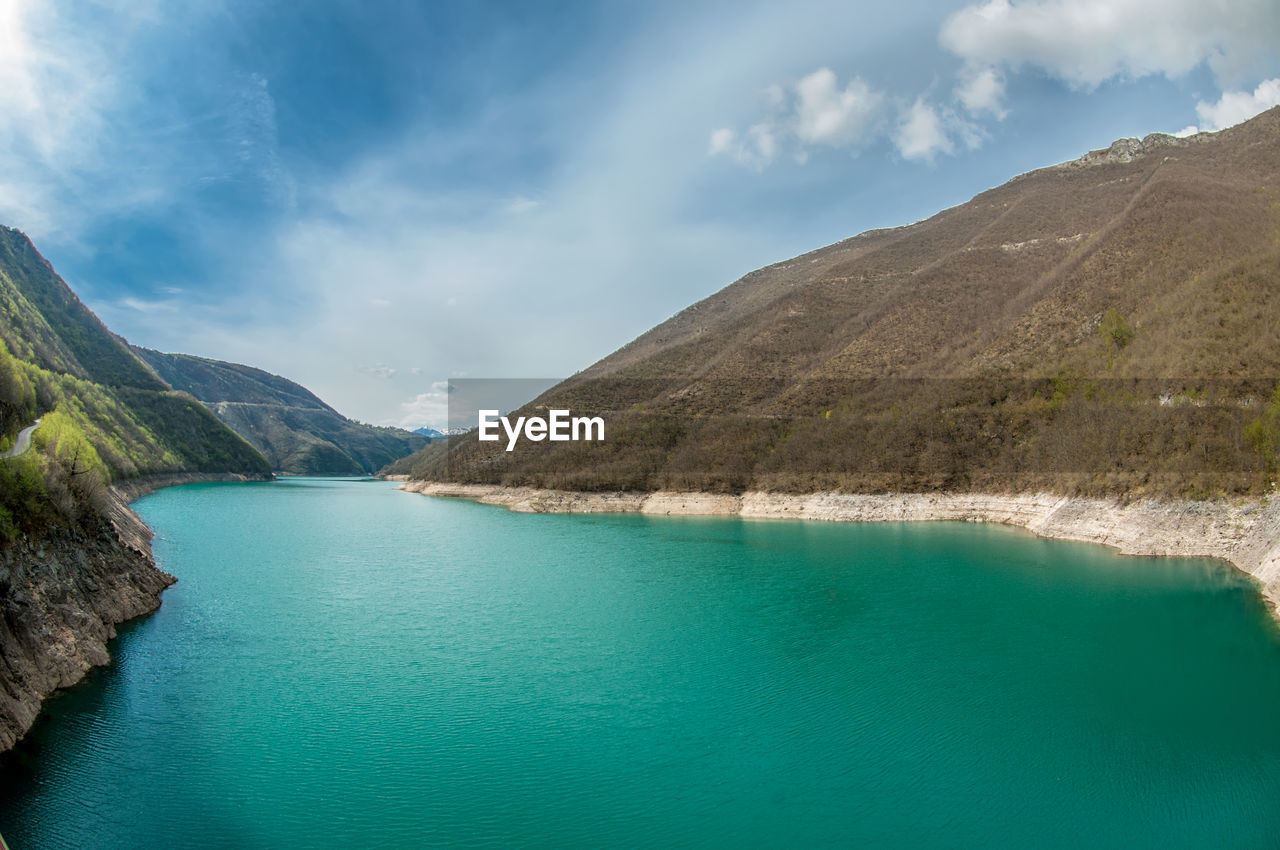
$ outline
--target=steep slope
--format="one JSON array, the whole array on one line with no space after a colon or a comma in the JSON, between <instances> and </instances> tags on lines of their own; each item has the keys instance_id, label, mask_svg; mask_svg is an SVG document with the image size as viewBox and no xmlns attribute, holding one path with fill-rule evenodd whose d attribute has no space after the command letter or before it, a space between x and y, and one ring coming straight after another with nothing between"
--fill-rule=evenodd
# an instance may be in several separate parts
<instances>
[{"instance_id":1,"label":"steep slope","mask_svg":"<svg viewBox=\"0 0 1280 850\"><path fill-rule=\"evenodd\" d=\"M269 478L271 469L264 457L186 393L174 391L86 308L20 231L0 227L0 450L11 446L17 434L39 417L29 450L0 459L0 751L9 748L30 727L45 696L78 680L91 665L107 662L106 644L117 624L159 606L159 592L174 579L156 568L148 544L151 535L108 483L158 474L211 474Z\"/></svg>"},{"instance_id":2,"label":"steep slope","mask_svg":"<svg viewBox=\"0 0 1280 850\"><path fill-rule=\"evenodd\" d=\"M0 226L0 441L8 441L18 429L42 414L48 414L34 437L40 446L57 435L64 441L83 440L92 446L106 476L113 479L188 471L268 474L271 468L260 454L185 393L176 392L86 308L22 232Z\"/></svg>"},{"instance_id":3,"label":"steep slope","mask_svg":"<svg viewBox=\"0 0 1280 850\"><path fill-rule=\"evenodd\" d=\"M0 752L11 748L36 719L43 699L58 688L74 685L91 666L109 663L107 641L116 635L115 625L153 611L160 603L159 593L175 579L157 568L150 550L151 532L118 496L109 492L102 494L101 511L87 512L73 522L45 526L40 532L0 546L0 714Z\"/></svg>"},{"instance_id":4,"label":"steep slope","mask_svg":"<svg viewBox=\"0 0 1280 850\"><path fill-rule=\"evenodd\" d=\"M15 229L0 226L0 334L13 355L51 371L70 375L106 386L124 386L156 391L171 389L129 351L127 344L110 332L63 281L25 235Z\"/></svg>"},{"instance_id":5,"label":"steep slope","mask_svg":"<svg viewBox=\"0 0 1280 850\"><path fill-rule=\"evenodd\" d=\"M134 345L133 351L159 374L173 388L187 392L205 403L229 402L297 407L336 412L306 388L289 380L254 367L180 354L167 354Z\"/></svg>"},{"instance_id":6,"label":"steep slope","mask_svg":"<svg viewBox=\"0 0 1280 850\"><path fill-rule=\"evenodd\" d=\"M176 389L187 392L205 404L221 420L266 455L275 470L295 474L353 475L373 473L386 465L423 447L429 440L401 429L377 427L349 420L299 384L252 367L180 354L167 354L135 346L135 353Z\"/></svg>"},{"instance_id":7,"label":"steep slope","mask_svg":"<svg viewBox=\"0 0 1280 850\"><path fill-rule=\"evenodd\" d=\"M1182 140L1160 135L1120 142L1072 162L1032 172L914 225L868 233L754 272L675 316L549 392L523 412L553 407L606 415L608 439L601 443L523 443L512 453L469 436L396 465L417 478L582 489L820 490L1047 489L1095 495L1211 495L1264 492L1275 478L1280 398L1274 399L1280 359L1280 109L1234 128Z\"/></svg>"}]
</instances>

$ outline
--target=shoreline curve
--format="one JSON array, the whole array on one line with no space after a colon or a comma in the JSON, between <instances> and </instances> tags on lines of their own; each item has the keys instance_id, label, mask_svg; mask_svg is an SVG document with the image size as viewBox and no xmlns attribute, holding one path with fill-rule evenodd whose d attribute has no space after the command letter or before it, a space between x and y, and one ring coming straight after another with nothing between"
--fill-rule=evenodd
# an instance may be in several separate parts
<instances>
[{"instance_id":1,"label":"shoreline curve","mask_svg":"<svg viewBox=\"0 0 1280 850\"><path fill-rule=\"evenodd\" d=\"M759 519L796 519L847 522L956 521L991 522L1025 528L1040 537L1103 544L1125 555L1156 557L1203 557L1225 561L1255 580L1275 622L1280 626L1280 499L1225 501L1177 501L1137 500L1129 503L1049 494L943 493L854 494L831 492L792 494L751 491L738 495L701 492L585 492L424 481L402 481L397 489L437 497L460 498L528 513L634 513L676 516L736 516Z\"/></svg>"}]
</instances>

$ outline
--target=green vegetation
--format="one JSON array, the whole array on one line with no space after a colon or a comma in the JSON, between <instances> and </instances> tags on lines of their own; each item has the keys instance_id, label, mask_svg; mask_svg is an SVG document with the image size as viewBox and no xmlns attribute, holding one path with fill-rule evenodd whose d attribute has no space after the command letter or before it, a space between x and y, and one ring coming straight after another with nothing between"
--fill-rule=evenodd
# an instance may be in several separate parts
<instances>
[{"instance_id":1,"label":"green vegetation","mask_svg":"<svg viewBox=\"0 0 1280 850\"><path fill-rule=\"evenodd\" d=\"M1101 319L1099 328L1104 341L1104 360L1105 368L1109 370L1113 368L1116 362L1116 355L1133 341L1135 332L1122 315L1112 307L1104 313Z\"/></svg>"},{"instance_id":2,"label":"green vegetation","mask_svg":"<svg viewBox=\"0 0 1280 850\"><path fill-rule=\"evenodd\" d=\"M426 445L428 439L397 428L380 428L349 420L299 384L256 368L182 354L167 354L136 347L134 351L176 389L184 391L207 405L216 416L266 456L273 469L291 474L368 475Z\"/></svg>"},{"instance_id":3,"label":"green vegetation","mask_svg":"<svg viewBox=\"0 0 1280 850\"><path fill-rule=\"evenodd\" d=\"M88 437L71 416L60 409L44 414L39 428L33 436L32 449L17 457L0 460L0 543L9 542L23 535L36 536L53 527L72 528L103 513L109 473Z\"/></svg>"},{"instance_id":4,"label":"green vegetation","mask_svg":"<svg viewBox=\"0 0 1280 850\"><path fill-rule=\"evenodd\" d=\"M14 358L0 346L0 409L7 433L13 433L43 414L41 426L36 433L36 446L54 422L67 421L91 444L108 480L153 474L189 471L267 473L271 470L265 459L236 434L225 427L201 405L182 393L125 388L107 388L66 374L60 375Z\"/></svg>"},{"instance_id":5,"label":"green vegetation","mask_svg":"<svg viewBox=\"0 0 1280 850\"><path fill-rule=\"evenodd\" d=\"M133 352L158 373L172 388L185 392L205 403L227 402L295 407L336 412L307 389L287 379L253 367L182 354L169 354L135 346Z\"/></svg>"},{"instance_id":6,"label":"green vegetation","mask_svg":"<svg viewBox=\"0 0 1280 850\"><path fill-rule=\"evenodd\" d=\"M268 461L245 440L223 424L203 406L186 394L174 391L159 393L140 390L120 390L119 396L137 416L148 424L161 443L170 446L181 470L205 472L243 471L266 475L272 470Z\"/></svg>"},{"instance_id":7,"label":"green vegetation","mask_svg":"<svg viewBox=\"0 0 1280 850\"><path fill-rule=\"evenodd\" d=\"M528 405L522 413L555 406L607 418L605 443L522 443L513 453L469 435L434 446L387 469L417 478L585 489L661 489L816 491L1039 490L1121 498L1259 496L1272 490L1280 455L1280 274L1280 108L1229 130L1173 144L1127 163L1073 164L1036 171L908 228L874 231L752 273L670 319Z\"/></svg>"},{"instance_id":8,"label":"green vegetation","mask_svg":"<svg viewBox=\"0 0 1280 850\"><path fill-rule=\"evenodd\" d=\"M108 387L123 386L162 391L169 388L86 308L24 235L12 228L0 227L0 301L9 322L0 321L0 327L9 324L0 334L19 356L53 371L69 373ZM27 352L18 347L25 341Z\"/></svg>"},{"instance_id":9,"label":"green vegetation","mask_svg":"<svg viewBox=\"0 0 1280 850\"><path fill-rule=\"evenodd\" d=\"M1244 434L1247 445L1261 457L1266 474L1274 480L1280 468L1280 385L1277 385L1268 405L1264 407L1262 413L1247 425Z\"/></svg>"},{"instance_id":10,"label":"green vegetation","mask_svg":"<svg viewBox=\"0 0 1280 850\"><path fill-rule=\"evenodd\" d=\"M57 526L79 527L102 513L107 483L113 480L160 473L193 472L231 472L266 475L271 467L263 456L188 395L172 390L77 299L21 232L0 227L0 446L10 447L17 432L40 417L40 426L33 434L32 449L15 458L0 459L0 543Z\"/></svg>"},{"instance_id":11,"label":"green vegetation","mask_svg":"<svg viewBox=\"0 0 1280 850\"><path fill-rule=\"evenodd\" d=\"M15 432L34 419L37 406L35 387L29 376L27 365L11 355L5 342L0 338L0 432L7 435Z\"/></svg>"},{"instance_id":12,"label":"green vegetation","mask_svg":"<svg viewBox=\"0 0 1280 850\"><path fill-rule=\"evenodd\" d=\"M1128 345L1134 337L1134 332L1122 315L1113 308L1106 311L1101 320L1100 329L1105 340L1117 351Z\"/></svg>"},{"instance_id":13,"label":"green vegetation","mask_svg":"<svg viewBox=\"0 0 1280 850\"><path fill-rule=\"evenodd\" d=\"M24 535L35 535L51 526L68 522L69 518L58 510L50 495L50 485L46 481L44 457L38 453L29 452L19 457L0 461L0 544L7 543Z\"/></svg>"}]
</instances>

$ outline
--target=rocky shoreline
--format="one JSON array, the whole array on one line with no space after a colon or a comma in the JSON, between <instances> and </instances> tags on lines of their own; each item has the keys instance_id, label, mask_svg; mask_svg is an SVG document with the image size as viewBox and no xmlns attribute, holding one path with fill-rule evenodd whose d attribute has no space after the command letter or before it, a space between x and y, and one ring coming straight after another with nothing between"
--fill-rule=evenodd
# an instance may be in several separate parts
<instances>
[{"instance_id":1,"label":"rocky shoreline","mask_svg":"<svg viewBox=\"0 0 1280 850\"><path fill-rule=\"evenodd\" d=\"M431 496L463 498L522 512L569 513L631 512L653 515L735 515L747 518L866 522L881 521L961 521L992 522L1023 527L1042 537L1106 544L1124 554L1142 556L1206 557L1224 560L1255 579L1274 616L1280 621L1280 499L1228 502L1174 502L1143 500L1126 503L1043 494L912 493L879 495L828 493L794 494L749 492L739 495L687 492L578 492L406 480L399 489Z\"/></svg>"},{"instance_id":2,"label":"rocky shoreline","mask_svg":"<svg viewBox=\"0 0 1280 850\"><path fill-rule=\"evenodd\" d=\"M271 475L248 475L236 473L169 473L128 479L114 483L111 488L128 503L165 487L196 483L269 481L275 478Z\"/></svg>"},{"instance_id":3,"label":"rocky shoreline","mask_svg":"<svg viewBox=\"0 0 1280 850\"><path fill-rule=\"evenodd\" d=\"M111 489L104 514L94 525L73 529L55 529L35 540L22 539L0 551L0 681L0 753L11 749L36 721L44 700L56 691L76 684L94 667L110 663L107 642L116 636L116 626L154 611L161 605L161 592L177 580L157 566L151 549L152 532L127 503L165 486L199 482L258 480L244 475L185 473L118 481Z\"/></svg>"}]
</instances>

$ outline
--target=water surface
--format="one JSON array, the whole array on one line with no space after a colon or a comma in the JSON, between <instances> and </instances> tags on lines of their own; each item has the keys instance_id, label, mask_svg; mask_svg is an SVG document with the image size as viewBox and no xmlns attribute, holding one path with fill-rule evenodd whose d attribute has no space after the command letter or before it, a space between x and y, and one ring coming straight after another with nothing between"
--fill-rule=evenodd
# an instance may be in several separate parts
<instances>
[{"instance_id":1,"label":"water surface","mask_svg":"<svg viewBox=\"0 0 1280 850\"><path fill-rule=\"evenodd\" d=\"M0 830L13 847L304 847L539 846L1262 847L1280 833L1280 640L1252 584L1223 565L1203 561L1123 558L1100 546L1041 540L1011 528L952 523L866 525L624 515L529 515L399 492L384 482L290 479L269 484L188 486L164 490L135 504L156 533L156 556L179 579L156 614L126 628L113 645L116 663L50 703L48 716L0 773Z\"/></svg>"}]
</instances>

